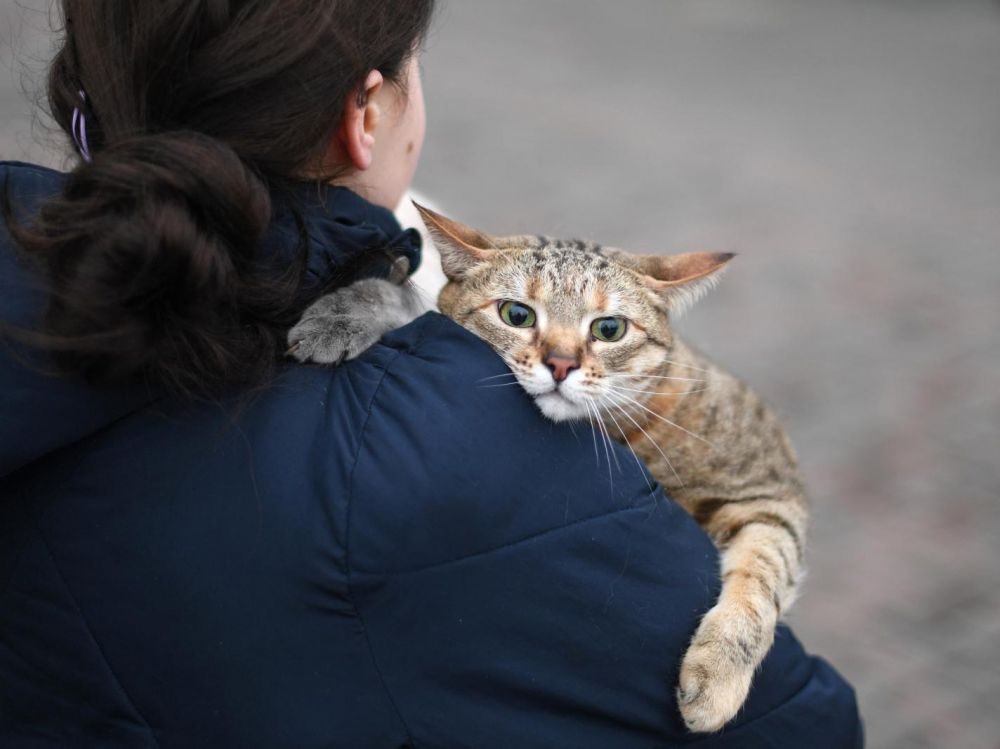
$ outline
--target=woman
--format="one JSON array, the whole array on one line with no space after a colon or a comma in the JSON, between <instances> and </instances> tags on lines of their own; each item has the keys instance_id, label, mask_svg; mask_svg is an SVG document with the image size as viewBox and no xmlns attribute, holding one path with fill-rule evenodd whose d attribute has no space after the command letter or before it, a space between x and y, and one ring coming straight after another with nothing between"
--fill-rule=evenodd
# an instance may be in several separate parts
<instances>
[{"instance_id":1,"label":"woman","mask_svg":"<svg viewBox=\"0 0 1000 749\"><path fill-rule=\"evenodd\" d=\"M586 438L544 420L517 388L481 388L505 367L483 342L439 315L426 315L340 368L290 366L282 361L284 335L304 306L326 290L366 274L386 273L392 254L419 263L419 240L389 213L412 179L423 137L424 115L416 53L431 15L431 0L63 1L67 33L49 76L51 110L81 152L81 163L67 176L22 163L1 166L8 202L7 230L0 234L0 314L12 341L0 356L0 746L7 747L661 747L699 741L705 747L854 747L862 740L852 691L824 662L809 657L783 629L741 716L714 737L689 735L673 697L679 658L718 588L715 550L693 522L623 458L612 489Z\"/></svg>"}]
</instances>

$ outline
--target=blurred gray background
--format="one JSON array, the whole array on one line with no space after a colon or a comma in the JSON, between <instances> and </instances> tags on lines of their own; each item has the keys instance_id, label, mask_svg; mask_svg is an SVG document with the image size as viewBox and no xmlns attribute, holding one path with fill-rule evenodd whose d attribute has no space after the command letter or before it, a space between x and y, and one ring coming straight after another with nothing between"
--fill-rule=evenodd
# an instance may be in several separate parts
<instances>
[{"instance_id":1,"label":"blurred gray background","mask_svg":"<svg viewBox=\"0 0 1000 749\"><path fill-rule=\"evenodd\" d=\"M814 507L811 574L791 621L808 648L829 658L857 687L873 748L1000 748L1000 233L1000 3L976 0L444 0L423 62L431 126L416 186L456 217L496 233L524 232L586 237L630 249L663 252L716 249L741 253L722 284L681 322L689 338L755 385L784 414L802 460ZM48 0L0 0L0 157L64 164L64 144L32 124L30 96L42 81L48 46Z\"/></svg>"}]
</instances>

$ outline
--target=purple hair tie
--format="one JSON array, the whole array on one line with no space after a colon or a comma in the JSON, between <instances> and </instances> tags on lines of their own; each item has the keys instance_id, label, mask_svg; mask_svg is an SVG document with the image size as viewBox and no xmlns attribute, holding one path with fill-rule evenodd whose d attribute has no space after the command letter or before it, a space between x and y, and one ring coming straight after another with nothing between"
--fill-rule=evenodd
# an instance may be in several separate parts
<instances>
[{"instance_id":1,"label":"purple hair tie","mask_svg":"<svg viewBox=\"0 0 1000 749\"><path fill-rule=\"evenodd\" d=\"M72 136L79 152L86 163L92 162L87 135L86 122L85 115L78 106L73 112L71 126ZM86 103L86 96L85 91L81 90L78 92L82 102Z\"/></svg>"}]
</instances>

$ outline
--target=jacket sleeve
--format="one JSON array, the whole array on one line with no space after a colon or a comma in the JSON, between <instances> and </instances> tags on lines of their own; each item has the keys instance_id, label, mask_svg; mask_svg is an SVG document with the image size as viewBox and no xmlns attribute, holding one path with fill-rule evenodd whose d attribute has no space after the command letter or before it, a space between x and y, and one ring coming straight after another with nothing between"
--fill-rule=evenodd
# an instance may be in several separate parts
<instances>
[{"instance_id":1,"label":"jacket sleeve","mask_svg":"<svg viewBox=\"0 0 1000 749\"><path fill-rule=\"evenodd\" d=\"M845 749L862 745L860 722L853 690L830 666L806 654L788 629L781 629L741 715L720 733L708 736L687 733L673 697L680 660L701 615L713 604L719 588L716 549L685 512L662 494L626 449L601 443L586 425L553 424L544 419L519 387L485 387L507 368L481 341L446 319L432 313L384 342L397 349L371 406L350 485L347 567L350 589L381 676L415 747L663 747L693 744L702 747Z\"/></svg>"}]
</instances>

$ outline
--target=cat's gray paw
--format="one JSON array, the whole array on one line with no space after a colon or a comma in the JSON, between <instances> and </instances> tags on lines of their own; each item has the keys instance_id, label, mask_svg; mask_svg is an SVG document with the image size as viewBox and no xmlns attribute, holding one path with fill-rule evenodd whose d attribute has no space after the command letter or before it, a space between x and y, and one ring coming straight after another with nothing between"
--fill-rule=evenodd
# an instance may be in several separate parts
<instances>
[{"instance_id":1,"label":"cat's gray paw","mask_svg":"<svg viewBox=\"0 0 1000 749\"><path fill-rule=\"evenodd\" d=\"M288 355L302 363L337 364L356 357L379 339L383 333L358 324L352 318L333 316L316 316L304 319L292 329L290 334Z\"/></svg>"},{"instance_id":2,"label":"cat's gray paw","mask_svg":"<svg viewBox=\"0 0 1000 749\"><path fill-rule=\"evenodd\" d=\"M736 715L747 697L755 670L773 640L773 626L769 633L756 622L750 621L738 607L717 604L704 617L682 661L677 692L678 705L686 725L693 732L713 732L720 729Z\"/></svg>"},{"instance_id":3,"label":"cat's gray paw","mask_svg":"<svg viewBox=\"0 0 1000 749\"><path fill-rule=\"evenodd\" d=\"M288 355L303 363L337 364L356 357L366 350L388 332L412 320L415 315L407 300L403 289L387 281L376 279L364 279L321 298L307 309L300 320L290 331L288 337L289 348Z\"/></svg>"}]
</instances>

